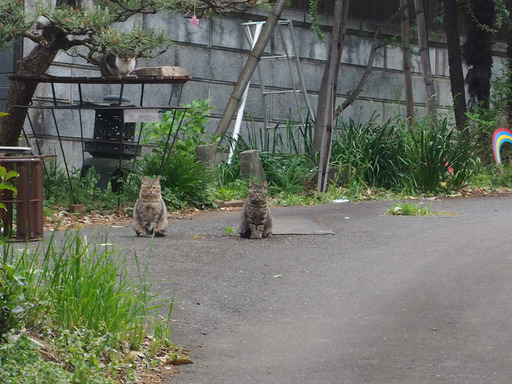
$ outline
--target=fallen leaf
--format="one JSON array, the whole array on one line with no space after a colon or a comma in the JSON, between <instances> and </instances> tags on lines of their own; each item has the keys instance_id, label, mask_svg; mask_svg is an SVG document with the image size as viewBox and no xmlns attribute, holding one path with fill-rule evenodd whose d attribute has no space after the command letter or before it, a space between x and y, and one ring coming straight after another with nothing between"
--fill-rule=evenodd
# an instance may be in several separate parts
<instances>
[{"instance_id":1,"label":"fallen leaf","mask_svg":"<svg viewBox=\"0 0 512 384\"><path fill-rule=\"evenodd\" d=\"M167 361L167 363L173 365L178 365L191 364L194 362L188 356L184 355L179 355L179 356L172 358Z\"/></svg>"}]
</instances>

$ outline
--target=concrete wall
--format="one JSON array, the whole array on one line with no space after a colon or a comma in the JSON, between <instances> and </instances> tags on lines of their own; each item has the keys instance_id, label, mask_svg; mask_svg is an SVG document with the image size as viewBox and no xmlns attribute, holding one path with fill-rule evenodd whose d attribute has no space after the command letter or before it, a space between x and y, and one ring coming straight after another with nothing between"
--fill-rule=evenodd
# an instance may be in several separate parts
<instances>
[{"instance_id":1,"label":"concrete wall","mask_svg":"<svg viewBox=\"0 0 512 384\"><path fill-rule=\"evenodd\" d=\"M255 13L241 17L227 16L202 19L197 27L179 15L153 15L146 18L145 25L164 30L177 42L166 53L151 60L139 60L138 66L176 65L185 68L193 78L184 86L181 103L188 103L194 99L204 100L208 98L216 109L211 113L210 130L214 131L249 54L249 46L240 23L250 20L261 20L261 15ZM343 119L364 122L376 116L382 121L404 111L404 94L401 50L397 45L389 44L379 50L374 63L372 72L358 100L343 113ZM348 25L338 88L338 104L356 87L365 67L371 46L375 25L351 20ZM286 10L283 17L294 21L295 37L297 42L305 82L311 103L315 107L327 53L327 43L319 42L311 31L303 13ZM78 111L58 112L57 118L61 134L66 140L65 150L72 163L80 164L81 158L79 119L82 118L85 138L93 134L93 113L89 112L79 115ZM436 36L431 41L430 54L438 92L438 104L440 112L447 111L451 108L447 55L442 36ZM293 87L286 61L261 62L264 86L269 90L279 90ZM78 75L100 76L97 69L61 53L50 70L50 74L68 76ZM38 111L31 113L36 133L46 136L44 153L60 153L55 138L55 130L51 114L47 111ZM268 105L268 114L273 122L284 122L298 113L294 100L289 96L271 96ZM251 84L246 111L250 117L249 126L261 127L262 106L258 78L255 74ZM416 51L413 58L413 79L415 106L419 117L425 112L425 89L421 72L419 56ZM118 93L118 86L97 85L82 88L85 100L97 102L105 95ZM57 96L60 102L75 102L78 98L76 86L67 85L57 87ZM168 88L146 88L145 98L150 103L162 104L159 100L168 100ZM285 49L277 33L267 47L268 54L283 54ZM494 62L494 73L498 73L505 64L504 47L496 46L496 56ZM49 85L40 84L37 94L40 99L47 99L51 94ZM140 88L135 87L127 92L133 100L138 101ZM399 29L390 29L387 37L399 36ZM245 124L242 134L248 134ZM31 49L28 43L24 50Z\"/></svg>"}]
</instances>

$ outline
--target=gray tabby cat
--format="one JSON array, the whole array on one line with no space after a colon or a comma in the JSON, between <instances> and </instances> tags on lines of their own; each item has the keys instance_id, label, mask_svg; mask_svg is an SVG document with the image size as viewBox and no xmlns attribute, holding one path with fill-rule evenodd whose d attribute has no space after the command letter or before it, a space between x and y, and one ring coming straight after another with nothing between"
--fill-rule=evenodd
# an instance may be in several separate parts
<instances>
[{"instance_id":1,"label":"gray tabby cat","mask_svg":"<svg viewBox=\"0 0 512 384\"><path fill-rule=\"evenodd\" d=\"M99 61L99 68L101 72L102 76L123 76L128 75L135 69L136 63L136 53L134 52L127 53L114 51L109 51L102 56Z\"/></svg>"},{"instance_id":2,"label":"gray tabby cat","mask_svg":"<svg viewBox=\"0 0 512 384\"><path fill-rule=\"evenodd\" d=\"M145 236L150 235L161 236L165 236L165 231L168 225L166 206L161 195L160 176L153 179L144 177L142 179L139 197L135 205L133 213L133 226L137 236Z\"/></svg>"},{"instance_id":3,"label":"gray tabby cat","mask_svg":"<svg viewBox=\"0 0 512 384\"><path fill-rule=\"evenodd\" d=\"M247 199L244 204L242 214L242 221L240 229L240 236L243 238L259 239L271 236L272 226L273 221L268 202L267 189L267 182L265 181L260 184L255 183L251 181Z\"/></svg>"}]
</instances>

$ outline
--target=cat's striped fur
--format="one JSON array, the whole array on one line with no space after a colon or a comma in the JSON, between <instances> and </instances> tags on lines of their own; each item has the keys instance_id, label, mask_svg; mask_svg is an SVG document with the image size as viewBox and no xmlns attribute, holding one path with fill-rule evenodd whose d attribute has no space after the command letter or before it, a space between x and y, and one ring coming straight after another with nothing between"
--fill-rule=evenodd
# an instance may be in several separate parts
<instances>
[{"instance_id":1,"label":"cat's striped fur","mask_svg":"<svg viewBox=\"0 0 512 384\"><path fill-rule=\"evenodd\" d=\"M240 237L245 238L258 239L265 238L271 235L273 221L268 202L267 187L267 183L265 180L262 184L255 183L251 181L247 199L244 204L242 214L242 222L240 228Z\"/></svg>"},{"instance_id":2,"label":"cat's striped fur","mask_svg":"<svg viewBox=\"0 0 512 384\"><path fill-rule=\"evenodd\" d=\"M139 197L135 205L133 213L133 227L138 237L150 235L161 236L165 236L165 231L168 225L167 212L166 206L161 195L160 176L153 179L144 177L142 179Z\"/></svg>"}]
</instances>

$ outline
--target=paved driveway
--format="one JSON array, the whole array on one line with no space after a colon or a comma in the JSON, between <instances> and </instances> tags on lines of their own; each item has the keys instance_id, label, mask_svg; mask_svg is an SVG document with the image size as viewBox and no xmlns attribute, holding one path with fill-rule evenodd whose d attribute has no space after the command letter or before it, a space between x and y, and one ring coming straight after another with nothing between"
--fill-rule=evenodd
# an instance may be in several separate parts
<instances>
[{"instance_id":1,"label":"paved driveway","mask_svg":"<svg viewBox=\"0 0 512 384\"><path fill-rule=\"evenodd\" d=\"M511 244L512 196L426 201L435 210L457 214L432 217L394 217L383 214L394 202L345 203L308 207L278 208L273 210L277 224L282 217L303 217L333 231L334 235L281 235L262 240L247 240L222 233L239 225L239 212L218 212L199 215L191 219L171 220L171 232L167 238L150 239L134 238L130 228L108 228L110 239L123 247L136 250L143 260L151 253L149 274L157 280L156 289L169 291L175 298L173 341L190 349L194 364L180 367L180 374L170 377L171 384L218 384L264 383L268 384L397 383L510 383L512 379L512 266Z\"/></svg>"}]
</instances>

